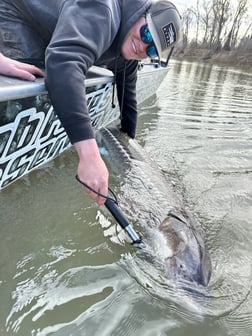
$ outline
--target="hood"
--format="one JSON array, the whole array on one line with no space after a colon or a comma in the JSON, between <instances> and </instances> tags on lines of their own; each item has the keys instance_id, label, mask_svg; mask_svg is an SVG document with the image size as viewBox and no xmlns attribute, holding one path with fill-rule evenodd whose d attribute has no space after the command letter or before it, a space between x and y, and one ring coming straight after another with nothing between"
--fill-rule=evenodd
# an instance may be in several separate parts
<instances>
[{"instance_id":1,"label":"hood","mask_svg":"<svg viewBox=\"0 0 252 336\"><path fill-rule=\"evenodd\" d=\"M122 14L121 23L117 38L117 46L121 46L122 43L129 30L137 21L141 16L145 14L148 9L151 5L151 0L121 0L121 12Z\"/></svg>"}]
</instances>

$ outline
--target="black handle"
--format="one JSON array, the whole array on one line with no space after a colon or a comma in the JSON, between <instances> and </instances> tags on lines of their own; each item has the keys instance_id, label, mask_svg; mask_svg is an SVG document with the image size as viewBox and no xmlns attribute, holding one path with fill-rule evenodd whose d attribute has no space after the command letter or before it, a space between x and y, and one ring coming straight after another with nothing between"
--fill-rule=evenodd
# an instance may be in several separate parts
<instances>
[{"instance_id":1,"label":"black handle","mask_svg":"<svg viewBox=\"0 0 252 336\"><path fill-rule=\"evenodd\" d=\"M110 199L106 199L105 205L110 212L123 229L125 229L129 224L129 223L125 216L120 209L117 204L117 203Z\"/></svg>"},{"instance_id":2,"label":"black handle","mask_svg":"<svg viewBox=\"0 0 252 336\"><path fill-rule=\"evenodd\" d=\"M116 202L109 198L107 198L105 203L104 203L107 208L119 224L129 235L133 241L133 244L142 244L142 242L140 238L132 227L129 223L127 219L118 206Z\"/></svg>"},{"instance_id":3,"label":"black handle","mask_svg":"<svg viewBox=\"0 0 252 336\"><path fill-rule=\"evenodd\" d=\"M105 196L101 194L95 190L79 179L78 175L76 175L76 177L77 181L93 192L105 198L106 198L106 200L104 204L119 224L128 234L133 241L133 244L137 247L141 248L145 245L142 242L142 241L129 223L127 219L122 212L118 206L115 200L107 196Z\"/></svg>"}]
</instances>

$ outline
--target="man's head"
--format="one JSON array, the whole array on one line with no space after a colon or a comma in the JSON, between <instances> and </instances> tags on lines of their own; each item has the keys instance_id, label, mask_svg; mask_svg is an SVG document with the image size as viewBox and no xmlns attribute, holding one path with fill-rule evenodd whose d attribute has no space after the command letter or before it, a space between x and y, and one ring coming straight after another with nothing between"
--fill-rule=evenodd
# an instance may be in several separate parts
<instances>
[{"instance_id":1,"label":"man's head","mask_svg":"<svg viewBox=\"0 0 252 336\"><path fill-rule=\"evenodd\" d=\"M122 55L127 59L143 59L147 57L157 57L166 59L170 51L170 48L175 45L179 38L180 32L180 16L177 9L170 1L164 0L157 0L159 1L154 1L144 17L141 17L131 28L125 38L122 47Z\"/></svg>"}]
</instances>

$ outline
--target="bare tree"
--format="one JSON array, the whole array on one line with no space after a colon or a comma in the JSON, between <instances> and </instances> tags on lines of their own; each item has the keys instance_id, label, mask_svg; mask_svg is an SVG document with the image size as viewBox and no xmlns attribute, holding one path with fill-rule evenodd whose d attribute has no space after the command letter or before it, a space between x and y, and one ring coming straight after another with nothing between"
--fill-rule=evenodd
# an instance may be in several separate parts
<instances>
[{"instance_id":1,"label":"bare tree","mask_svg":"<svg viewBox=\"0 0 252 336\"><path fill-rule=\"evenodd\" d=\"M199 36L200 20L200 11L199 9L200 5L199 7L200 0L196 0L196 8L192 7L191 10L192 13L194 14L196 22L196 26L195 41L196 46L198 43Z\"/></svg>"},{"instance_id":2,"label":"bare tree","mask_svg":"<svg viewBox=\"0 0 252 336\"><path fill-rule=\"evenodd\" d=\"M202 5L202 9L200 17L202 25L203 31L203 38L202 43L205 47L208 43L210 38L210 27L211 21L212 5L206 0L204 0Z\"/></svg>"},{"instance_id":3,"label":"bare tree","mask_svg":"<svg viewBox=\"0 0 252 336\"><path fill-rule=\"evenodd\" d=\"M252 36L252 30L251 32L252 28L251 30L252 26L252 22L250 22L245 32L243 37L245 37L249 36L251 40Z\"/></svg>"},{"instance_id":4,"label":"bare tree","mask_svg":"<svg viewBox=\"0 0 252 336\"><path fill-rule=\"evenodd\" d=\"M250 22L244 34L241 39L241 40L239 44L239 48L246 51L252 51L252 22Z\"/></svg>"},{"instance_id":5,"label":"bare tree","mask_svg":"<svg viewBox=\"0 0 252 336\"><path fill-rule=\"evenodd\" d=\"M189 31L192 24L192 12L191 8L187 8L182 14L183 28L183 46L186 47L188 45L188 41Z\"/></svg>"},{"instance_id":6,"label":"bare tree","mask_svg":"<svg viewBox=\"0 0 252 336\"><path fill-rule=\"evenodd\" d=\"M221 49L221 34L224 27L229 17L230 13L230 0L213 0L213 2L214 24L212 28L212 44L215 50L217 51Z\"/></svg>"},{"instance_id":7,"label":"bare tree","mask_svg":"<svg viewBox=\"0 0 252 336\"><path fill-rule=\"evenodd\" d=\"M241 39L243 42L239 44L239 48L242 44L246 49L246 44L247 42L249 49L251 44L251 11L249 8L252 0L195 0L195 6L186 9L183 14L183 47L190 45L194 47L200 46L207 47L213 52L219 51L222 49L222 45L225 50L229 50L237 46ZM248 28L244 34L246 23Z\"/></svg>"},{"instance_id":8,"label":"bare tree","mask_svg":"<svg viewBox=\"0 0 252 336\"><path fill-rule=\"evenodd\" d=\"M238 0L237 8L236 8L231 27L226 40L223 47L224 50L231 50L231 47L236 45L240 26L241 26L241 21L245 13L246 14L248 10L248 0Z\"/></svg>"}]
</instances>

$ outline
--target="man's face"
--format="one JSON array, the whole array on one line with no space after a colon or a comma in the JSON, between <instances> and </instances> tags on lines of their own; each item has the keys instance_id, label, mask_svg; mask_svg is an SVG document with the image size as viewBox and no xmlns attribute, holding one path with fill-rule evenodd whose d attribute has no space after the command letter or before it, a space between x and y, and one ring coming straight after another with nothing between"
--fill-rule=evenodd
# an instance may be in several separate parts
<instances>
[{"instance_id":1,"label":"man's face","mask_svg":"<svg viewBox=\"0 0 252 336\"><path fill-rule=\"evenodd\" d=\"M144 17L141 17L131 28L125 38L123 42L121 52L124 58L127 59L134 59L139 60L147 58L146 49L148 45L148 44L142 42L140 34L140 28L147 23Z\"/></svg>"}]
</instances>

